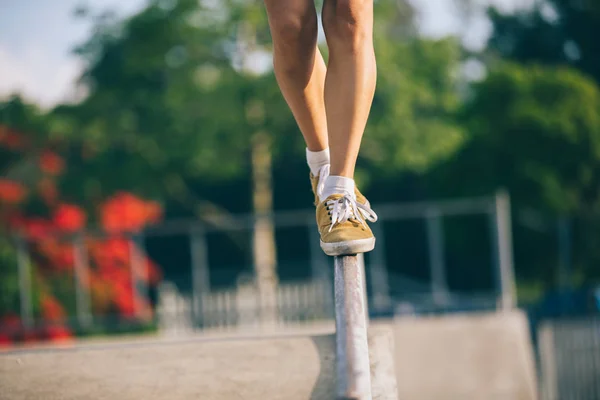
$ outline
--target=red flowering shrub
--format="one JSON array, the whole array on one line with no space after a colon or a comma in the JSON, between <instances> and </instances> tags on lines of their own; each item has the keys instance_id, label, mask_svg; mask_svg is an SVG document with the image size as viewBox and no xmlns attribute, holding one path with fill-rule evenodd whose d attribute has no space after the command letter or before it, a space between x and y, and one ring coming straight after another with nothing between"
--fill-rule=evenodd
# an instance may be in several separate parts
<instances>
[{"instance_id":1,"label":"red flowering shrub","mask_svg":"<svg viewBox=\"0 0 600 400\"><path fill-rule=\"evenodd\" d=\"M79 206L68 204L60 204L54 211L52 218L53 225L59 230L66 232L75 232L81 230L85 226L86 220L86 216L83 210Z\"/></svg>"},{"instance_id":2,"label":"red flowering shrub","mask_svg":"<svg viewBox=\"0 0 600 400\"><path fill-rule=\"evenodd\" d=\"M9 337L20 331L22 329L22 325L20 319L17 315L13 314L7 314L0 317L0 327L2 327L0 334L9 336Z\"/></svg>"},{"instance_id":3,"label":"red flowering shrub","mask_svg":"<svg viewBox=\"0 0 600 400\"><path fill-rule=\"evenodd\" d=\"M31 218L14 221L15 220L11 221L18 224L11 226L16 229L20 229L24 231L27 238L33 240L39 240L43 238L48 237L51 235L53 229L51 221L48 221L42 218L36 217L31 217Z\"/></svg>"},{"instance_id":4,"label":"red flowering shrub","mask_svg":"<svg viewBox=\"0 0 600 400\"><path fill-rule=\"evenodd\" d=\"M25 197L27 192L25 188L22 184L6 179L0 178L0 203L13 204L17 204L23 201Z\"/></svg>"},{"instance_id":5,"label":"red flowering shrub","mask_svg":"<svg viewBox=\"0 0 600 400\"><path fill-rule=\"evenodd\" d=\"M106 239L91 241L89 248L90 254L102 271L109 271L112 266L122 267L129 264L130 258L130 250L131 242L125 239L116 237Z\"/></svg>"},{"instance_id":6,"label":"red flowering shrub","mask_svg":"<svg viewBox=\"0 0 600 400\"><path fill-rule=\"evenodd\" d=\"M27 329L29 330L24 330L24 331L20 338L23 343L34 343L40 340L40 336L39 331Z\"/></svg>"},{"instance_id":7,"label":"red flowering shrub","mask_svg":"<svg viewBox=\"0 0 600 400\"><path fill-rule=\"evenodd\" d=\"M37 242L37 249L47 262L47 269L50 271L72 271L73 267L74 267L75 257L74 249L72 244L68 242L64 243L53 237L45 237Z\"/></svg>"},{"instance_id":8,"label":"red flowering shrub","mask_svg":"<svg viewBox=\"0 0 600 400\"><path fill-rule=\"evenodd\" d=\"M89 287L94 306L95 312L101 315L104 315L109 313L113 304L113 299L114 297L112 281L103 279L101 275L93 271L89 283Z\"/></svg>"},{"instance_id":9,"label":"red flowering shrub","mask_svg":"<svg viewBox=\"0 0 600 400\"><path fill-rule=\"evenodd\" d=\"M42 330L41 335L42 339L49 340L55 342L68 342L72 340L72 335L68 328L60 325L49 325Z\"/></svg>"},{"instance_id":10,"label":"red flowering shrub","mask_svg":"<svg viewBox=\"0 0 600 400\"><path fill-rule=\"evenodd\" d=\"M0 126L0 147L3 147L9 150L18 150L22 148L24 144L24 141L22 137L14 131L9 128L5 126Z\"/></svg>"},{"instance_id":11,"label":"red flowering shrub","mask_svg":"<svg viewBox=\"0 0 600 400\"><path fill-rule=\"evenodd\" d=\"M61 322L66 318L65 312L62 306L53 296L46 294L42 296L40 303L41 303L41 310L42 316L46 321L51 322Z\"/></svg>"},{"instance_id":12,"label":"red flowering shrub","mask_svg":"<svg viewBox=\"0 0 600 400\"><path fill-rule=\"evenodd\" d=\"M140 230L149 223L156 222L161 216L161 211L160 207L157 203L144 201L129 193L120 192L108 200L101 208L100 213L100 217L103 228L110 233L134 232Z\"/></svg>"},{"instance_id":13,"label":"red flowering shrub","mask_svg":"<svg viewBox=\"0 0 600 400\"><path fill-rule=\"evenodd\" d=\"M11 337L5 334L0 333L0 349L9 347L13 344L12 343Z\"/></svg>"},{"instance_id":14,"label":"red flowering shrub","mask_svg":"<svg viewBox=\"0 0 600 400\"><path fill-rule=\"evenodd\" d=\"M161 279L160 268L143 254L128 236L159 220L162 214L161 205L140 198L129 192L118 192L94 207L91 214L81 205L65 202L61 197L57 183L68 168L65 161L58 153L46 149L40 153L38 161L39 172L38 179L26 186L18 182L0 177L0 236L4 227L11 232L20 232L26 240L32 263L32 275L36 291L34 308L37 330L25 329L19 317L13 314L3 315L0 308L0 347L17 342L29 342L39 340L65 341L72 337L72 333L65 324L71 315L64 304L73 304L75 295L73 285L77 247L82 243L89 279L78 282L89 290L93 315L117 315L127 318L138 318L152 315L148 300L133 290L138 282L154 285ZM0 150L28 151L26 137L0 125ZM102 230L110 235L105 238L84 234L82 241L74 242L74 234L83 234L90 219L95 217ZM32 215L28 205L30 200L46 207L45 212ZM58 291L56 284L64 289Z\"/></svg>"},{"instance_id":15,"label":"red flowering shrub","mask_svg":"<svg viewBox=\"0 0 600 400\"><path fill-rule=\"evenodd\" d=\"M41 153L39 161L40 169L45 173L51 175L59 175L64 170L65 166L64 160L59 156L55 153L47 150Z\"/></svg>"},{"instance_id":16,"label":"red flowering shrub","mask_svg":"<svg viewBox=\"0 0 600 400\"><path fill-rule=\"evenodd\" d=\"M47 178L44 178L38 182L37 187L38 193L40 197L44 202L48 206L53 206L56 202L58 200L59 194L55 184L52 180Z\"/></svg>"}]
</instances>

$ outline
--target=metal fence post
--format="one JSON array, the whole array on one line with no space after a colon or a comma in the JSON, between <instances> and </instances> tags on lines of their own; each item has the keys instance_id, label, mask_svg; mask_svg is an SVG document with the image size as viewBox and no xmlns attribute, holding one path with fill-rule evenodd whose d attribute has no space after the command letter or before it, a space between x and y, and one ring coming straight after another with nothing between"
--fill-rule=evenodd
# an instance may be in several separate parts
<instances>
[{"instance_id":1,"label":"metal fence post","mask_svg":"<svg viewBox=\"0 0 600 400\"><path fill-rule=\"evenodd\" d=\"M370 254L370 281L373 292L372 298L373 302L373 306L376 311L386 311L391 309L392 305L388 280L388 272L386 262L386 255L384 231L382 227L382 220L379 223L373 224L373 233L377 240L375 248Z\"/></svg>"},{"instance_id":2,"label":"metal fence post","mask_svg":"<svg viewBox=\"0 0 600 400\"><path fill-rule=\"evenodd\" d=\"M333 295L331 274L331 270L328 257L324 253L319 244L320 242L320 236L315 226L312 223L306 226L309 232L310 259L312 278L315 281L319 281L323 283L322 287L326 289L325 298L325 307L327 308L326 313L331 316L333 312Z\"/></svg>"},{"instance_id":3,"label":"metal fence post","mask_svg":"<svg viewBox=\"0 0 600 400\"><path fill-rule=\"evenodd\" d=\"M541 391L542 400L558 400L557 393L557 381L554 336L554 326L549 322L544 322L538 330L538 345L540 353Z\"/></svg>"},{"instance_id":4,"label":"metal fence post","mask_svg":"<svg viewBox=\"0 0 600 400\"><path fill-rule=\"evenodd\" d=\"M203 307L202 301L204 296L210 294L210 278L208 254L208 247L206 241L206 234L200 226L194 226L190 232L190 241L192 272L192 302L193 300L192 309L195 327L199 325L203 326L204 322Z\"/></svg>"},{"instance_id":5,"label":"metal fence post","mask_svg":"<svg viewBox=\"0 0 600 400\"><path fill-rule=\"evenodd\" d=\"M495 237L497 244L498 265L499 269L498 274L498 284L501 294L501 308L505 311L513 309L516 305L516 287L514 273L512 246L512 227L511 222L510 199L509 195L506 191L502 190L497 192L495 199Z\"/></svg>"},{"instance_id":6,"label":"metal fence post","mask_svg":"<svg viewBox=\"0 0 600 400\"><path fill-rule=\"evenodd\" d=\"M429 253L429 258L432 296L435 304L440 305L447 303L449 297L444 256L444 238L441 215L437 210L429 210L426 215L427 233Z\"/></svg>"},{"instance_id":7,"label":"metal fence post","mask_svg":"<svg viewBox=\"0 0 600 400\"><path fill-rule=\"evenodd\" d=\"M557 221L557 234L559 263L558 270L558 282L560 291L567 291L571 289L572 269L571 255L572 245L572 227L569 218L566 216L560 216ZM568 299L561 295L559 307L561 314L568 312Z\"/></svg>"},{"instance_id":8,"label":"metal fence post","mask_svg":"<svg viewBox=\"0 0 600 400\"><path fill-rule=\"evenodd\" d=\"M136 317L142 318L146 317L145 312L146 311L143 305L143 301L148 299L148 288L144 280L137 279L139 277L148 275L147 267L144 262L145 254L143 242L143 237L141 234L137 234L130 237L130 259L131 279L134 307Z\"/></svg>"},{"instance_id":9,"label":"metal fence post","mask_svg":"<svg viewBox=\"0 0 600 400\"><path fill-rule=\"evenodd\" d=\"M311 273L313 280L321 280L330 281L328 271L328 258L320 247L320 236L315 226L311 224L306 226L309 232Z\"/></svg>"}]
</instances>

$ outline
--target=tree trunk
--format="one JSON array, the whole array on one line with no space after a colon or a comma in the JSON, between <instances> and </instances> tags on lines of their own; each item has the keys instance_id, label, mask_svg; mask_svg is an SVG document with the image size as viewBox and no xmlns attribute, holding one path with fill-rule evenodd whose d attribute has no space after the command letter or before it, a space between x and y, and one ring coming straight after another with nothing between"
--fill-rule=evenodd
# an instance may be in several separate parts
<instances>
[{"instance_id":1,"label":"tree trunk","mask_svg":"<svg viewBox=\"0 0 600 400\"><path fill-rule=\"evenodd\" d=\"M277 320L277 290L278 280L276 268L276 257L275 230L271 214L273 210L271 145L269 136L263 131L258 131L253 135L252 143L253 202L254 212L256 216L253 235L253 250L254 266L256 277L256 283L259 299L261 323L264 326L274 324Z\"/></svg>"},{"instance_id":2,"label":"tree trunk","mask_svg":"<svg viewBox=\"0 0 600 400\"><path fill-rule=\"evenodd\" d=\"M260 95L255 98L249 98L246 104L246 117L250 126L254 127L251 146L253 189L253 204L255 219L253 235L253 257L260 312L260 321L263 328L270 326L277 322L278 315L277 298L277 292L278 280L276 268L276 255L275 232L272 216L273 206L271 137L264 130L265 115L264 104L260 99ZM247 21L238 25L238 49L240 57L242 74L251 79L254 75L249 63L249 57L256 49L256 27Z\"/></svg>"}]
</instances>

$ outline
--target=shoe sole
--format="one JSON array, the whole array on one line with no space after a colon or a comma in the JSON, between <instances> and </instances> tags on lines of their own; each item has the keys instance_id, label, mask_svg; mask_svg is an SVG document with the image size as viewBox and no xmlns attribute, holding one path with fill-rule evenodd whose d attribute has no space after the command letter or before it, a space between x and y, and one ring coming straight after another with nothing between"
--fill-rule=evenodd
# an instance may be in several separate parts
<instances>
[{"instance_id":1,"label":"shoe sole","mask_svg":"<svg viewBox=\"0 0 600 400\"><path fill-rule=\"evenodd\" d=\"M328 243L321 241L320 244L322 249L327 255L332 256L352 255L360 253L364 253L369 252L373 250L375 246L375 238L359 239L355 240L340 242L332 243Z\"/></svg>"}]
</instances>

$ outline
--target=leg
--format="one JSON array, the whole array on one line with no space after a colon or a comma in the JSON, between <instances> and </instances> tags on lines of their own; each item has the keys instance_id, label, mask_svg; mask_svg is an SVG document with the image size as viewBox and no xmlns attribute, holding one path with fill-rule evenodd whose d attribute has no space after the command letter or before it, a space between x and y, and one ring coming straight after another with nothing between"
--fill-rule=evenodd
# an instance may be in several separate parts
<instances>
[{"instance_id":1,"label":"leg","mask_svg":"<svg viewBox=\"0 0 600 400\"><path fill-rule=\"evenodd\" d=\"M331 159L330 175L325 182L322 194L323 201L317 206L317 217L321 238L321 246L326 254L334 256L354 254L371 251L375 245L375 238L366 221L375 222L378 218L368 204L358 199L353 178L356 162L362 138L370 111L376 83L376 65L373 44L373 0L325 0L323 11L323 23L330 54L325 86L325 99Z\"/></svg>"},{"instance_id":2,"label":"leg","mask_svg":"<svg viewBox=\"0 0 600 400\"><path fill-rule=\"evenodd\" d=\"M265 0L273 40L274 52L274 68L276 77L283 95L290 108L305 139L309 151L320 151L328 148L327 122L324 100L324 89L326 69L323 59L317 47L318 28L316 11L313 0Z\"/></svg>"},{"instance_id":3,"label":"leg","mask_svg":"<svg viewBox=\"0 0 600 400\"><path fill-rule=\"evenodd\" d=\"M372 103L376 81L376 64L373 45L373 0L325 0L323 11L323 25L330 53L325 86L325 101L331 157L331 175L353 178L355 166L362 138Z\"/></svg>"}]
</instances>

